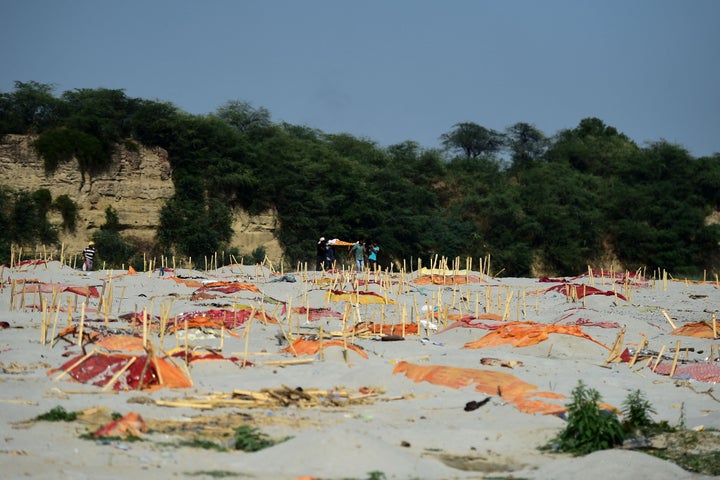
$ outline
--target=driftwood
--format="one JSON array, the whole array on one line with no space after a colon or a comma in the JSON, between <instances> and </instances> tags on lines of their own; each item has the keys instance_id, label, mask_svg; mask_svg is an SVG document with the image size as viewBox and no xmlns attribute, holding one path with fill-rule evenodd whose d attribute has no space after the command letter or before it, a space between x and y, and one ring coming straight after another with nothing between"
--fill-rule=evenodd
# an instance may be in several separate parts
<instances>
[{"instance_id":1,"label":"driftwood","mask_svg":"<svg viewBox=\"0 0 720 480\"><path fill-rule=\"evenodd\" d=\"M327 407L342 407L346 406L372 403L379 400L385 401L402 399L407 397L378 398L384 391L376 388L364 387L356 392L351 392L344 390L332 390L291 388L284 385L280 388L264 389L258 391L240 390L234 390L229 393L220 393L202 398L192 398L168 400L156 400L155 404L161 406L191 408L204 410L218 408L233 407L256 408L268 408L294 406L300 408Z\"/></svg>"}]
</instances>

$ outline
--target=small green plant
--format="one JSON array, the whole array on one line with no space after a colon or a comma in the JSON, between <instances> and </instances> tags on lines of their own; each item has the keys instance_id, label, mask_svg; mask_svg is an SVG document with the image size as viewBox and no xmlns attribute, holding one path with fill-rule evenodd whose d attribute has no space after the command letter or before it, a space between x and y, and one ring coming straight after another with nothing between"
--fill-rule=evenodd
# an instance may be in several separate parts
<instances>
[{"instance_id":1,"label":"small green plant","mask_svg":"<svg viewBox=\"0 0 720 480\"><path fill-rule=\"evenodd\" d=\"M650 402L646 400L643 393L639 389L630 393L622 404L622 411L624 418L624 425L628 431L634 431L636 430L645 431L656 424L649 415L656 413Z\"/></svg>"},{"instance_id":2,"label":"small green plant","mask_svg":"<svg viewBox=\"0 0 720 480\"><path fill-rule=\"evenodd\" d=\"M263 433L259 432L257 428L252 428L246 425L238 427L235 431L235 436L234 449L250 452L255 452L274 445L274 441L270 439Z\"/></svg>"},{"instance_id":3,"label":"small green plant","mask_svg":"<svg viewBox=\"0 0 720 480\"><path fill-rule=\"evenodd\" d=\"M77 412L68 412L61 406L57 406L49 411L36 417L35 420L46 421L55 421L57 422L62 421L69 422L77 420Z\"/></svg>"},{"instance_id":4,"label":"small green plant","mask_svg":"<svg viewBox=\"0 0 720 480\"><path fill-rule=\"evenodd\" d=\"M679 421L678 429L683 430L687 429L686 428L686 421L685 406L683 401L681 404L680 418Z\"/></svg>"},{"instance_id":5,"label":"small green plant","mask_svg":"<svg viewBox=\"0 0 720 480\"><path fill-rule=\"evenodd\" d=\"M228 449L214 442L207 440L193 439L195 440L188 440L180 441L178 445L180 446L184 446L209 450L221 451L222 453Z\"/></svg>"},{"instance_id":6,"label":"small green plant","mask_svg":"<svg viewBox=\"0 0 720 480\"><path fill-rule=\"evenodd\" d=\"M141 442L146 441L142 438L134 435L129 435L125 437L121 436L103 436L99 437L95 436L94 431L87 431L79 435L78 438L86 440L98 441L107 443L116 442L124 442L128 443L135 442Z\"/></svg>"},{"instance_id":7,"label":"small green plant","mask_svg":"<svg viewBox=\"0 0 720 480\"><path fill-rule=\"evenodd\" d=\"M370 471L372 472L368 472L368 480L385 480L386 476L383 472L379 471Z\"/></svg>"},{"instance_id":8,"label":"small green plant","mask_svg":"<svg viewBox=\"0 0 720 480\"><path fill-rule=\"evenodd\" d=\"M622 443L624 436L623 428L615 413L610 411L602 410L599 405L601 399L600 395L596 390L586 387L583 382L579 381L578 386L572 391L573 401L567 405L568 421L566 428L546 446L547 449L579 455L583 455L599 450L611 448Z\"/></svg>"},{"instance_id":9,"label":"small green plant","mask_svg":"<svg viewBox=\"0 0 720 480\"><path fill-rule=\"evenodd\" d=\"M237 473L229 471L219 470L212 470L208 471L198 471L185 474L191 476L206 476L214 478L236 477L242 475Z\"/></svg>"}]
</instances>

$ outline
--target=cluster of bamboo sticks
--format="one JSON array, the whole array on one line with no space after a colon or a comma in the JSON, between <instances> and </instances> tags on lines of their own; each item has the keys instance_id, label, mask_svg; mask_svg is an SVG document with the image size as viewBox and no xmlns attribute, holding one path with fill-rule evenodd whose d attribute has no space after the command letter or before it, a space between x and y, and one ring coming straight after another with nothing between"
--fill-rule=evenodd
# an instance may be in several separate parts
<instances>
[{"instance_id":1,"label":"cluster of bamboo sticks","mask_svg":"<svg viewBox=\"0 0 720 480\"><path fill-rule=\"evenodd\" d=\"M281 332L290 345L310 319L309 288L324 282L329 290L343 289L348 284L352 292L359 292L363 284L367 292L371 283L377 284L385 301L378 310L371 312L366 304L364 311L358 293L354 301L346 303L342 317L342 332L349 331L348 327L364 322L386 324L389 316L401 320L403 327L408 323L424 324L427 337L440 325L447 327L450 310L455 310L478 316L482 313L498 314L505 321L509 320L514 300L517 320L527 317L527 292L525 288L517 289L501 285L485 285L481 290L471 291L469 277L473 267L473 258L467 257L463 263L459 257L452 260L436 255L430 259L430 271L445 276L466 276L466 291L453 282L449 300L444 288L429 294L421 307L417 295L413 294L412 303L398 301L401 296L417 291L412 286L412 271L407 271L405 261L396 273L394 263L387 269L374 268L356 272L352 266L333 271L328 282L327 272L308 271L307 263L298 265L298 272L305 281L306 287L301 296L301 303L305 308L305 314L294 314L292 307L293 298L288 298L284 322L279 318ZM51 324L53 329L50 338L54 340L61 303L58 292L53 292L49 300L40 293L41 312L41 343L45 346ZM111 276L106 276L96 310L103 315L107 327L115 299ZM159 346L163 343L166 328L170 319L172 300L169 305L160 304ZM174 319L176 347L182 342L188 359L189 341L187 319L183 329L177 329L177 315ZM251 328L259 307L254 307L244 329L245 348L243 354L243 363L247 362ZM147 308L143 308L142 326L143 346L153 348L147 337L153 328ZM478 261L480 280L491 277L490 255ZM74 294L74 305L71 296L67 298L67 325L71 327L73 314L78 310L78 295ZM653 275L653 286L660 285L667 290L668 271L658 269ZM78 345L82 345L85 313L87 301L80 303L80 316L78 332ZM600 270L600 283L605 286L606 277L613 280L613 290L617 299L616 283L617 273L612 269L607 272ZM624 271L623 293L629 300L634 286L629 272ZM264 262L256 265L256 278L265 278L264 267L267 263L274 273L274 267L266 256ZM14 310L20 282L12 280L10 310ZM576 287L568 287L565 292L569 303L579 301ZM176 268L176 259L162 256L160 260L161 268ZM155 270L156 260L143 257L143 265L148 274ZM217 268L218 257L216 252L210 259L205 259L205 270ZM23 257L21 250L11 252L11 267ZM594 286L596 278L592 269L588 265L588 283ZM354 328L351 334L341 333L344 342L354 341ZM20 310L25 308L24 283L21 291ZM674 372L681 349L679 341L675 351ZM666 348L664 345L654 362L656 368ZM394 300L398 306L394 312L388 311L394 307L387 305L389 299ZM124 286L117 302L118 314L125 290ZM538 292L535 292L535 313L539 314ZM421 272L423 267L422 258L417 258L417 272ZM261 298L259 311L265 316L265 301ZM220 352L224 346L224 326L220 336ZM635 273L636 278L645 278L645 272L638 269ZM717 339L716 320L713 313L713 335ZM634 359L644 347L647 341L644 337ZM328 334L319 327L320 342ZM675 326L668 314L663 312L671 326ZM153 299L148 309L152 320ZM64 262L64 245L59 258ZM192 266L192 259L188 259L187 265ZM329 307L330 295L325 306ZM715 282L720 284L716 273ZM434 319L439 325L432 325Z\"/></svg>"}]
</instances>

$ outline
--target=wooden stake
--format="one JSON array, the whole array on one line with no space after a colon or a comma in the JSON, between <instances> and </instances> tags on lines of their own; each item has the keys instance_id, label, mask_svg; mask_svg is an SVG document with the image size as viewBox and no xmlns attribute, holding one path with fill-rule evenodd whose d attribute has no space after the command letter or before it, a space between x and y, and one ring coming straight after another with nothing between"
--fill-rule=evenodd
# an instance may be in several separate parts
<instances>
[{"instance_id":1,"label":"wooden stake","mask_svg":"<svg viewBox=\"0 0 720 480\"><path fill-rule=\"evenodd\" d=\"M41 296L42 311L41 318L41 326L40 331L41 341L41 345L45 345L47 338L47 330L48 326L47 315L47 303L45 299Z\"/></svg>"},{"instance_id":2,"label":"wooden stake","mask_svg":"<svg viewBox=\"0 0 720 480\"><path fill-rule=\"evenodd\" d=\"M66 370L63 371L52 380L56 381L63 377L64 376L69 373L97 351L97 349L94 349L88 353L78 360Z\"/></svg>"},{"instance_id":3,"label":"wooden stake","mask_svg":"<svg viewBox=\"0 0 720 480\"><path fill-rule=\"evenodd\" d=\"M645 346L647 342L645 335L641 334L643 338L639 345L628 366L631 367L635 364L640 353L640 352Z\"/></svg>"},{"instance_id":4,"label":"wooden stake","mask_svg":"<svg viewBox=\"0 0 720 480\"><path fill-rule=\"evenodd\" d=\"M658 365L662 358L662 356L666 348L666 345L663 345L653 366L652 371L654 373Z\"/></svg>"},{"instance_id":5,"label":"wooden stake","mask_svg":"<svg viewBox=\"0 0 720 480\"><path fill-rule=\"evenodd\" d=\"M249 346L250 331L252 322L255 315L256 309L257 308L253 307L245 330L245 342L243 360L243 366L246 366L248 350Z\"/></svg>"},{"instance_id":6,"label":"wooden stake","mask_svg":"<svg viewBox=\"0 0 720 480\"><path fill-rule=\"evenodd\" d=\"M54 343L55 335L59 313L60 306L60 302L58 302L56 306L56 310L54 318L53 327L50 343L50 347L52 347Z\"/></svg>"},{"instance_id":7,"label":"wooden stake","mask_svg":"<svg viewBox=\"0 0 720 480\"><path fill-rule=\"evenodd\" d=\"M137 357L132 357L111 379L102 389L102 392L105 392L111 389L112 387L122 374L126 372L132 365L137 359Z\"/></svg>"},{"instance_id":8,"label":"wooden stake","mask_svg":"<svg viewBox=\"0 0 720 480\"><path fill-rule=\"evenodd\" d=\"M143 348L147 348L148 323L147 314L147 309L143 307L142 322L142 342Z\"/></svg>"},{"instance_id":9,"label":"wooden stake","mask_svg":"<svg viewBox=\"0 0 720 480\"><path fill-rule=\"evenodd\" d=\"M84 321L85 311L85 307L86 305L84 301L81 306L81 315L79 328L78 339L78 346L82 348L83 339Z\"/></svg>"},{"instance_id":10,"label":"wooden stake","mask_svg":"<svg viewBox=\"0 0 720 480\"><path fill-rule=\"evenodd\" d=\"M664 316L674 330L677 328L676 326L667 312L668 311L662 310L662 312Z\"/></svg>"},{"instance_id":11,"label":"wooden stake","mask_svg":"<svg viewBox=\"0 0 720 480\"><path fill-rule=\"evenodd\" d=\"M504 312L502 317L503 321L507 321L509 316L509 311L511 306L511 302L514 292L515 291L510 291L506 298L506 303Z\"/></svg>"},{"instance_id":12,"label":"wooden stake","mask_svg":"<svg viewBox=\"0 0 720 480\"><path fill-rule=\"evenodd\" d=\"M681 341L679 339L677 342L676 349L671 369L669 377L670 375L671 379L674 375L678 360L679 356L680 350Z\"/></svg>"},{"instance_id":13,"label":"wooden stake","mask_svg":"<svg viewBox=\"0 0 720 480\"><path fill-rule=\"evenodd\" d=\"M186 316L184 319L184 343L185 361L186 365L187 365L189 361L188 350L188 320Z\"/></svg>"}]
</instances>

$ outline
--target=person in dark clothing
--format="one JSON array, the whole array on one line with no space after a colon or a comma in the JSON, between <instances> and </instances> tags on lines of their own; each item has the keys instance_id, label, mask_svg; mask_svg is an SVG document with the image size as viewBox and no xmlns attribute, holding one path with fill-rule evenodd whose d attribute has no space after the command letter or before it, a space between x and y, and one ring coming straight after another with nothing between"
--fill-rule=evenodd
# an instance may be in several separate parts
<instances>
[{"instance_id":1,"label":"person in dark clothing","mask_svg":"<svg viewBox=\"0 0 720 480\"><path fill-rule=\"evenodd\" d=\"M327 244L324 237L320 237L320 238L317 244L316 251L316 270L320 270L324 269L325 265L326 255L327 254L326 249Z\"/></svg>"},{"instance_id":2,"label":"person in dark clothing","mask_svg":"<svg viewBox=\"0 0 720 480\"><path fill-rule=\"evenodd\" d=\"M325 264L325 268L329 270L335 268L335 255L334 246L329 242L327 242L326 245Z\"/></svg>"},{"instance_id":3,"label":"person in dark clothing","mask_svg":"<svg viewBox=\"0 0 720 480\"><path fill-rule=\"evenodd\" d=\"M90 241L87 247L82 251L84 261L83 262L83 271L93 271L93 265L96 252L93 241Z\"/></svg>"}]
</instances>

